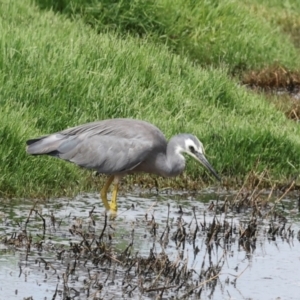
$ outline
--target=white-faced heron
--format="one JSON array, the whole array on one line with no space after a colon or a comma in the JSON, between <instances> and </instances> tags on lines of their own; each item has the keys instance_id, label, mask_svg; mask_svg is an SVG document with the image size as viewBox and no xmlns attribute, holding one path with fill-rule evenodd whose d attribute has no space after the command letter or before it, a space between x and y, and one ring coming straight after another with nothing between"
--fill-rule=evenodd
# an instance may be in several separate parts
<instances>
[{"instance_id":1,"label":"white-faced heron","mask_svg":"<svg viewBox=\"0 0 300 300\"><path fill-rule=\"evenodd\" d=\"M142 172L156 174L161 176L170 177L179 175L185 169L185 159L182 153L186 153L193 157L203 165L219 180L219 176L205 157L203 145L194 135L188 134L179 134L172 137L168 142L162 132L155 126L145 121L130 119L110 119L89 123L71 128L49 135L33 139L27 141L27 153L34 155L50 155L73 163L85 168L96 170L98 173L102 173L110 175L104 186L101 190L100 196L106 209L117 211L117 201L118 185L120 180L124 175L136 172ZM114 187L110 204L108 203L107 196L108 189L114 180Z\"/></svg>"}]
</instances>

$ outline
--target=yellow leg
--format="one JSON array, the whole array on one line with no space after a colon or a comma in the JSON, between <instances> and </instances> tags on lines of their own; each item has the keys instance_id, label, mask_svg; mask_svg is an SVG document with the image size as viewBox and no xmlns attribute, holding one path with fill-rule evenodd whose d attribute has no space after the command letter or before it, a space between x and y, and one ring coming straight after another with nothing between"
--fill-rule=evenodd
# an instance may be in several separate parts
<instances>
[{"instance_id":1,"label":"yellow leg","mask_svg":"<svg viewBox=\"0 0 300 300\"><path fill-rule=\"evenodd\" d=\"M101 190L100 196L104 205L107 210L111 209L110 208L110 205L108 204L107 195L108 190L114 178L114 176L110 176Z\"/></svg>"},{"instance_id":2,"label":"yellow leg","mask_svg":"<svg viewBox=\"0 0 300 300\"><path fill-rule=\"evenodd\" d=\"M117 210L117 202L118 186L118 180L116 180L114 184L114 188L112 194L111 202L110 203L110 209L114 212L118 211Z\"/></svg>"}]
</instances>

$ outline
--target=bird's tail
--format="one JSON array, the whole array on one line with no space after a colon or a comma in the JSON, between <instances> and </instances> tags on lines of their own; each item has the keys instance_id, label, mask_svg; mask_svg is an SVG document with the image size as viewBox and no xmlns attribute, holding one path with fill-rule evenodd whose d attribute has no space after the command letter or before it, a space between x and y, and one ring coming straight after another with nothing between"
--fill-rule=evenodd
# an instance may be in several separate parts
<instances>
[{"instance_id":1,"label":"bird's tail","mask_svg":"<svg viewBox=\"0 0 300 300\"><path fill-rule=\"evenodd\" d=\"M47 135L49 136L44 136L37 138L31 139L26 141L27 146L26 150L28 154L35 155L45 155L58 156L58 150L57 150L60 145L62 140L59 135Z\"/></svg>"}]
</instances>

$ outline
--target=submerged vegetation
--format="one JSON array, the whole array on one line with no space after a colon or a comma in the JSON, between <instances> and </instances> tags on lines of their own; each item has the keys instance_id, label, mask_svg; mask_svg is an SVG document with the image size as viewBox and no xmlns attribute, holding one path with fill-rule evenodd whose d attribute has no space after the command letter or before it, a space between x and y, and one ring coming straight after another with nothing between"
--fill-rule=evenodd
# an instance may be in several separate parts
<instances>
[{"instance_id":1,"label":"submerged vegetation","mask_svg":"<svg viewBox=\"0 0 300 300\"><path fill-rule=\"evenodd\" d=\"M6 205L2 202L0 221L0 244L4 257L11 257L14 262L8 279L0 272L0 279L6 283L2 293L10 297L14 293L33 299L39 298L64 299L118 299L122 298L145 299L216 299L239 298L250 299L257 289L256 298L267 293L272 299L284 294L291 299L296 299L298 294L293 270L298 257L300 236L299 224L295 222L299 209L294 198L287 201L286 194L292 187L293 183L287 187L285 192L275 196L273 192L266 193L255 186L251 192L244 187L253 183L250 175L237 194L211 193L204 192L199 199L191 194L168 196L172 205L161 202L155 203L159 197L132 196L126 201L122 201L122 217L112 220L100 213L97 207L98 199L90 195L77 197L71 201L56 199L49 201L23 201L9 200L10 205ZM263 274L274 281L274 286L285 284L286 289L277 288L270 290ZM30 286L33 281L35 285L35 289L21 288ZM276 257L276 274L274 274L274 257ZM8 222L11 230L6 231Z\"/></svg>"},{"instance_id":2,"label":"submerged vegetation","mask_svg":"<svg viewBox=\"0 0 300 300\"><path fill-rule=\"evenodd\" d=\"M300 166L300 130L298 124L290 119L285 106L243 86L245 78L251 79L251 85L260 86L262 70L272 70L275 65L292 74L299 83L300 51L292 30L287 30L289 21L281 17L286 13L299 17L300 11L280 7L280 3L270 6L271 1L247 1L241 5L239 1L170 1L166 0L154 1L141 0L129 1L66 0L58 1L5 0L0 3L1 28L0 33L1 48L0 59L0 162L1 166L0 189L1 196L42 196L72 194L97 188L98 180L93 175L70 164L46 157L28 157L25 152L25 141L30 138L57 131L86 122L107 118L124 117L144 119L157 125L168 137L179 132L191 132L198 136L205 145L208 158L227 183L235 182L235 178L242 178L255 167L258 173L263 171L268 174L265 183L271 185L287 182L299 174ZM187 174L192 181L210 182L201 167L189 161ZM256 13L258 5L261 9L261 14ZM272 14L268 15L262 12L270 10ZM187 179L185 175L175 182Z\"/></svg>"}]
</instances>

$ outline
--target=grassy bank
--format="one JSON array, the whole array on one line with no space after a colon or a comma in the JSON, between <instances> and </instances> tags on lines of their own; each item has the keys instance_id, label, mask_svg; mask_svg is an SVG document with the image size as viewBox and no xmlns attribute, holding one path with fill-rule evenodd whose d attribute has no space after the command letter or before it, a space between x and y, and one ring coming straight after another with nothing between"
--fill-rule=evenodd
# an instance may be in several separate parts
<instances>
[{"instance_id":1,"label":"grassy bank","mask_svg":"<svg viewBox=\"0 0 300 300\"><path fill-rule=\"evenodd\" d=\"M258 171L267 169L274 180L284 182L293 174L299 172L300 130L297 124L287 120L284 115L260 96L246 90L227 74L242 61L232 53L239 53L236 44L219 68L203 68L195 65L190 55L178 55L170 50L170 44L161 45L149 35L142 39L131 35L121 37L117 32L98 32L86 24L86 20L79 17L75 20L49 10L42 10L29 0L11 1L2 1L0 5L1 30L0 81L0 155L1 159L0 192L6 196L42 196L76 193L80 191L95 189L97 181L90 174L70 164L46 157L28 157L25 152L25 140L93 120L118 117L129 117L147 120L159 126L167 137L180 132L189 132L197 134L206 147L207 156L215 168L225 178L243 177L259 162ZM249 68L261 63L271 63L272 57L288 65L299 54L294 46L281 43L286 38L276 32L265 40L266 46L264 54L259 44L257 49L253 46L249 56L240 48L240 53ZM189 161L187 173L195 180L204 174L203 169ZM216 54L203 48L205 55L212 54L211 61L217 66ZM233 35L227 27L227 37ZM246 37L252 44L252 34ZM257 62L255 57L262 57Z\"/></svg>"},{"instance_id":2,"label":"grassy bank","mask_svg":"<svg viewBox=\"0 0 300 300\"><path fill-rule=\"evenodd\" d=\"M273 5L280 11L280 3L271 5L269 0L258 6L255 0L244 3L238 0L214 1L159 0L155 1L147 0L124 1L96 0L67 0L63 1L51 0L35 0L41 8L52 9L74 19L79 19L99 32L112 31L144 37L160 44L166 44L171 51L184 55L204 66L211 65L215 67L225 64L229 71L234 74L255 68L260 68L276 63L291 68L296 68L300 66L298 61L299 53L295 48L289 36L282 34L280 23L273 22L277 15L267 21L263 12L273 11ZM299 16L299 11L295 15Z\"/></svg>"},{"instance_id":3,"label":"grassy bank","mask_svg":"<svg viewBox=\"0 0 300 300\"><path fill-rule=\"evenodd\" d=\"M300 12L300 8L299 1L295 0L282 1L280 0L262 0L264 1L256 0L250 0L248 1L243 1L243 4L253 13L261 17L269 22L274 27L279 27L285 34L291 38L296 47L300 48L300 20L299 16Z\"/></svg>"}]
</instances>

